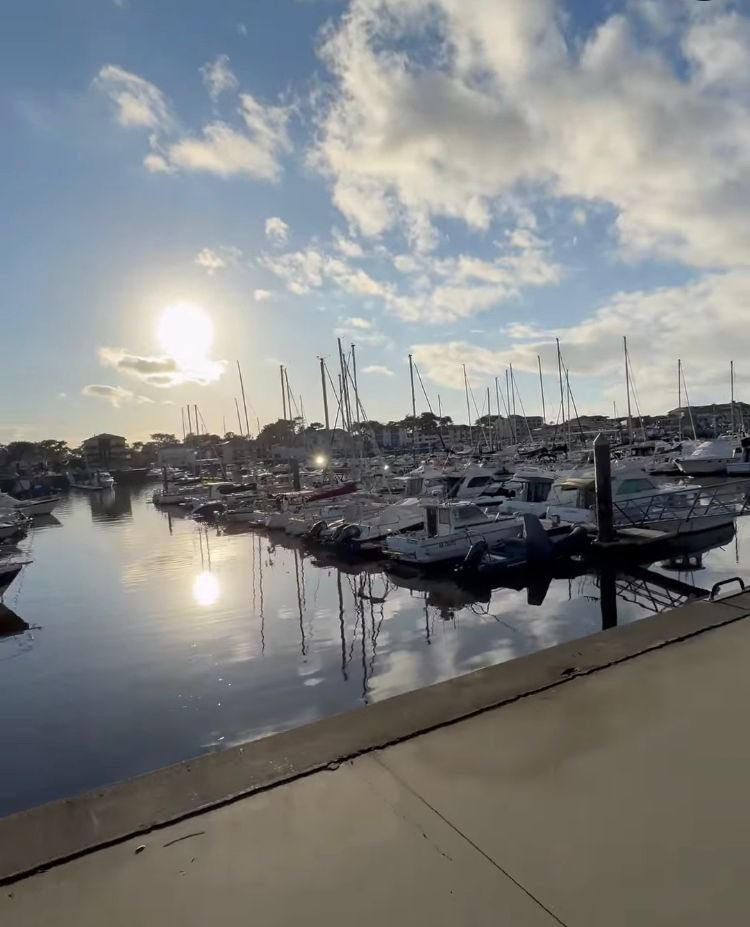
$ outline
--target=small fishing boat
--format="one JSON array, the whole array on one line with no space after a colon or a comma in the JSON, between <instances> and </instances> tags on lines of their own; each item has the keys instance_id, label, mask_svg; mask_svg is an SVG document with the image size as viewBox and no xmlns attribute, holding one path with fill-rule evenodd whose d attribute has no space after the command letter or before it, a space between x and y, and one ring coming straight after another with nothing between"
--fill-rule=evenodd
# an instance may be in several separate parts
<instances>
[{"instance_id":1,"label":"small fishing boat","mask_svg":"<svg viewBox=\"0 0 750 927\"><path fill-rule=\"evenodd\" d=\"M521 536L524 522L517 516L489 515L471 502L448 502L436 504L424 503L424 530L414 534L390 536L383 541L384 552L393 560L427 567L440 564L465 557L474 542L484 539L490 548L507 539Z\"/></svg>"},{"instance_id":2,"label":"small fishing boat","mask_svg":"<svg viewBox=\"0 0 750 927\"><path fill-rule=\"evenodd\" d=\"M50 515L60 500L61 496L45 496L26 499L18 499L5 493L0 493L0 515L15 512L28 516L45 515Z\"/></svg>"},{"instance_id":3,"label":"small fishing boat","mask_svg":"<svg viewBox=\"0 0 750 927\"><path fill-rule=\"evenodd\" d=\"M490 550L487 542L483 539L474 543L465 558L455 569L456 576L461 580L490 585L503 580L508 574L532 570L543 570L557 560L581 553L589 545L591 534L584 526L571 527L560 533L547 532L537 516L527 512L523 517L523 537L506 539L494 551Z\"/></svg>"}]
</instances>

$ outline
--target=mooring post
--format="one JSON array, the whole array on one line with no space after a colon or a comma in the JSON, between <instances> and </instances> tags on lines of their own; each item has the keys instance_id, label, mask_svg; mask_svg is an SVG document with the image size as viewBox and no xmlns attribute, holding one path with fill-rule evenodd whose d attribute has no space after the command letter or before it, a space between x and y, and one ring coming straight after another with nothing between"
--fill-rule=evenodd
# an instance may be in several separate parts
<instances>
[{"instance_id":1,"label":"mooring post","mask_svg":"<svg viewBox=\"0 0 750 927\"><path fill-rule=\"evenodd\" d=\"M602 630L610 629L617 626L617 602L616 573L614 569L611 565L604 565L600 572L600 603L602 623Z\"/></svg>"},{"instance_id":2,"label":"mooring post","mask_svg":"<svg viewBox=\"0 0 750 927\"><path fill-rule=\"evenodd\" d=\"M609 542L614 539L613 522L613 508L611 478L611 469L609 444L606 436L600 433L594 441L595 484L596 494L596 507L598 534L598 540L602 542Z\"/></svg>"},{"instance_id":3,"label":"mooring post","mask_svg":"<svg viewBox=\"0 0 750 927\"><path fill-rule=\"evenodd\" d=\"M163 488L164 492L167 492L169 483L168 482L167 467L163 465L162 470L162 478Z\"/></svg>"}]
</instances>

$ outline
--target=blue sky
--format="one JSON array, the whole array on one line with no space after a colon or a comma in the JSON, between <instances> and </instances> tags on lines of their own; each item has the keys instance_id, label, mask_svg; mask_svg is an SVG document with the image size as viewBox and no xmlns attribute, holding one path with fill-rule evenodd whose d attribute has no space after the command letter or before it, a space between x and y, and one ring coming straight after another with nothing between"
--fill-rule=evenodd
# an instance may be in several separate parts
<instances>
[{"instance_id":1,"label":"blue sky","mask_svg":"<svg viewBox=\"0 0 750 927\"><path fill-rule=\"evenodd\" d=\"M432 403L462 421L465 415L461 365L465 362L477 399L512 362L527 412L540 412L536 357L542 355L548 398L555 392L555 338L559 336L580 411L625 408L621 336L628 335L642 411L661 411L676 404L676 359L683 358L691 401L727 399L729 359L736 362L740 396L750 374L747 310L750 289L750 1L638 0L597 4L556 0L260 0L209 4L199 0L42 0L34 4L8 0L0 33L0 111L5 129L0 155L2 343L0 441L53 435L75 441L104 429L140 439L152 431L179 431L181 404L197 403L211 431L235 425L236 359L243 365L253 421L279 417L278 362L284 362L309 420L322 419L317 356L335 357L336 336L357 344L363 406L372 418L400 418L410 408L407 353L413 351Z\"/></svg>"}]
</instances>

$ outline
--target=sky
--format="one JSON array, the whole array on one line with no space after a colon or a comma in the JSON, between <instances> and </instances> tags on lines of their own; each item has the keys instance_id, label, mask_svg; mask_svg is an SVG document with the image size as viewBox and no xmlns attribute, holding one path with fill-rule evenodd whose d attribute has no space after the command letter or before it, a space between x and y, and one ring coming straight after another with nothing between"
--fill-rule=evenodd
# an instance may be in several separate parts
<instances>
[{"instance_id":1,"label":"sky","mask_svg":"<svg viewBox=\"0 0 750 927\"><path fill-rule=\"evenodd\" d=\"M5 0L0 31L0 346L0 441L57 437L74 443L103 430L142 440L154 431L181 432L181 408L196 404L209 431L236 430L237 360L242 365L252 430L282 415L278 364L286 364L295 401L309 421L323 421L318 357L325 356L336 379L337 337L356 346L361 401L368 418L397 419L410 412L409 352L418 366L417 405L467 420L463 365L472 391L471 417L486 412L486 390L513 364L520 404L529 415L542 412L537 357L541 358L548 421L558 416L557 338L579 413L626 409L622 336L628 337L638 410L659 413L677 405L677 358L681 358L691 403L729 400L729 360L735 360L737 398L746 398L750 371L750 0L219 0Z\"/></svg>"}]
</instances>

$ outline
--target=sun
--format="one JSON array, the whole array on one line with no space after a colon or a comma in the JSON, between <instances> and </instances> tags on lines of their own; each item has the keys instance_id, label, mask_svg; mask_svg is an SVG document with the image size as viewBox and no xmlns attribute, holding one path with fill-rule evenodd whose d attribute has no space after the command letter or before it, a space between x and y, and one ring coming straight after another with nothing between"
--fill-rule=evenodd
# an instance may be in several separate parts
<instances>
[{"instance_id":1,"label":"sun","mask_svg":"<svg viewBox=\"0 0 750 927\"><path fill-rule=\"evenodd\" d=\"M166 306L159 317L156 330L158 340L165 353L172 357L181 365L186 366L206 361L212 346L214 331L211 318L200 306L187 302L178 302Z\"/></svg>"}]
</instances>

